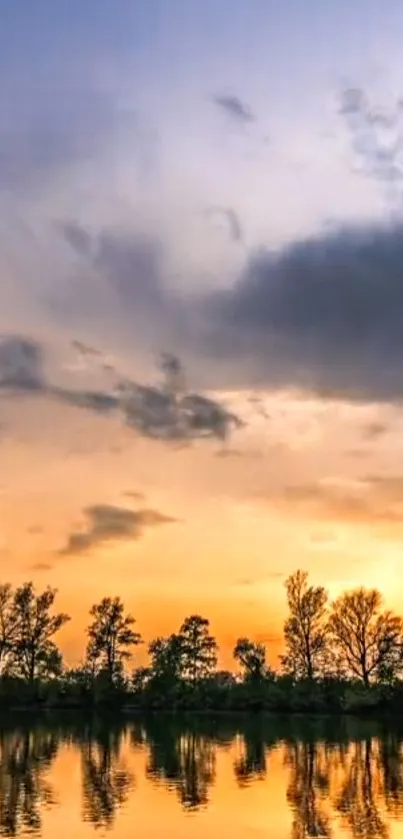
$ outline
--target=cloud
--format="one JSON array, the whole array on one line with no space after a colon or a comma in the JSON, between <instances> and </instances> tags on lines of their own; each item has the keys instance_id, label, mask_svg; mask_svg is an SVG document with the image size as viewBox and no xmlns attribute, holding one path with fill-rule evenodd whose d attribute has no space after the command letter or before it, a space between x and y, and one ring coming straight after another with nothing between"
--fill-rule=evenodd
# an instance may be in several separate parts
<instances>
[{"instance_id":1,"label":"cloud","mask_svg":"<svg viewBox=\"0 0 403 839\"><path fill-rule=\"evenodd\" d=\"M136 501L144 501L145 497L143 493L136 491L128 490L123 493L123 497L129 498Z\"/></svg>"},{"instance_id":2,"label":"cloud","mask_svg":"<svg viewBox=\"0 0 403 839\"><path fill-rule=\"evenodd\" d=\"M101 274L119 308L119 321L130 342L135 334L136 348L155 352L157 340L193 362L206 390L213 389L291 387L358 401L399 401L403 394L403 285L401 281L401 266L403 262L403 223L359 225L324 231L288 245L277 251L262 250L248 254L236 282L226 290L200 292L195 295L174 292L166 283L167 263L161 248L150 241L106 231L92 237L88 263ZM200 420L200 411L192 418L189 414L190 403L174 401L166 388L142 386L126 384L123 402L128 424L148 435L176 439L195 431ZM97 306L97 289L95 284L91 296L93 312ZM220 428L226 427L224 418L216 416Z\"/></svg>"},{"instance_id":3,"label":"cloud","mask_svg":"<svg viewBox=\"0 0 403 839\"><path fill-rule=\"evenodd\" d=\"M34 340L17 335L0 336L0 389L9 388L18 391L41 391L45 386L43 366L43 351L41 346Z\"/></svg>"},{"instance_id":4,"label":"cloud","mask_svg":"<svg viewBox=\"0 0 403 839\"><path fill-rule=\"evenodd\" d=\"M373 104L365 91L360 88L351 87L342 91L339 104L339 113L343 119L350 139L352 149L361 174L371 177L384 185L387 191L387 196L400 206L403 196L403 103L399 98L388 108L381 108Z\"/></svg>"},{"instance_id":5,"label":"cloud","mask_svg":"<svg viewBox=\"0 0 403 839\"><path fill-rule=\"evenodd\" d=\"M72 347L78 351L81 355L86 356L99 357L103 354L97 349L89 345L77 340L72 340Z\"/></svg>"},{"instance_id":6,"label":"cloud","mask_svg":"<svg viewBox=\"0 0 403 839\"><path fill-rule=\"evenodd\" d=\"M215 452L215 457L223 459L230 458L235 458L242 457L243 453L239 450L230 448L222 448Z\"/></svg>"},{"instance_id":7,"label":"cloud","mask_svg":"<svg viewBox=\"0 0 403 839\"><path fill-rule=\"evenodd\" d=\"M233 429L241 427L242 423L238 416L228 411L216 401L200 394L187 392L178 395L170 390L163 387L144 386L128 381L121 384L122 395L120 403L125 416L126 423L144 436L168 440L188 440L206 438L227 439Z\"/></svg>"},{"instance_id":8,"label":"cloud","mask_svg":"<svg viewBox=\"0 0 403 839\"><path fill-rule=\"evenodd\" d=\"M207 212L208 217L213 218L222 219L225 223L230 237L233 242L241 242L243 238L243 233L241 223L238 215L232 207L222 207L216 206L208 209Z\"/></svg>"},{"instance_id":9,"label":"cloud","mask_svg":"<svg viewBox=\"0 0 403 839\"><path fill-rule=\"evenodd\" d=\"M33 340L20 336L9 336L0 341L0 395L2 390L8 394L19 392L39 396L105 415L113 414L121 417L127 426L134 429L143 436L166 441L189 441L209 438L223 440L228 438L233 429L241 427L242 423L238 416L224 408L219 402L204 395L188 391L185 387L185 376L180 360L170 354L162 354L161 364L164 380L160 386L140 384L128 379L116 379L114 386L106 390L74 389L60 386L47 380L43 371L44 350ZM95 350L78 342L86 353L94 354Z\"/></svg>"},{"instance_id":10,"label":"cloud","mask_svg":"<svg viewBox=\"0 0 403 839\"><path fill-rule=\"evenodd\" d=\"M49 563L40 561L31 565L31 570L36 571L43 572L52 570L52 565Z\"/></svg>"},{"instance_id":11,"label":"cloud","mask_svg":"<svg viewBox=\"0 0 403 839\"><path fill-rule=\"evenodd\" d=\"M206 296L204 304L204 347L210 357L227 363L229 372L237 370L238 383L263 386L290 386L310 389L320 393L354 399L394 400L403 397L403 289L402 276L403 254L403 224L356 227L318 235L288 246L275 254L264 250L251 256L238 282L231 289Z\"/></svg>"},{"instance_id":12,"label":"cloud","mask_svg":"<svg viewBox=\"0 0 403 839\"><path fill-rule=\"evenodd\" d=\"M56 225L62 239L82 261L81 271L86 271L91 278L85 287L86 298L81 284L80 295L76 286L62 291L63 298L59 290L52 291L52 307L65 315L66 307L73 319L81 318L84 310L92 319L99 313L99 290L103 290L109 310L108 314L118 321L121 330L132 335L135 329L137 339L143 347L152 342L152 338L156 333L160 336L163 346L165 337L186 331L186 311L184 317L179 296L167 291L164 279L166 272L167 256L157 237L106 229L93 233L83 225L64 221Z\"/></svg>"},{"instance_id":13,"label":"cloud","mask_svg":"<svg viewBox=\"0 0 403 839\"><path fill-rule=\"evenodd\" d=\"M213 102L232 119L240 123L248 123L254 121L254 116L249 106L236 95L232 94L218 94L213 97Z\"/></svg>"},{"instance_id":14,"label":"cloud","mask_svg":"<svg viewBox=\"0 0 403 839\"><path fill-rule=\"evenodd\" d=\"M365 439L372 440L377 439L383 436L388 432L389 428L388 422L374 421L367 424L364 429L363 435Z\"/></svg>"},{"instance_id":15,"label":"cloud","mask_svg":"<svg viewBox=\"0 0 403 839\"><path fill-rule=\"evenodd\" d=\"M146 529L177 521L176 520L157 511L149 509L142 509L135 511L124 507L103 504L90 506L83 510L88 522L87 529L70 533L65 546L61 549L60 554L67 555L84 553L95 547L101 546L109 542L136 540L143 536Z\"/></svg>"},{"instance_id":16,"label":"cloud","mask_svg":"<svg viewBox=\"0 0 403 839\"><path fill-rule=\"evenodd\" d=\"M380 526L403 526L403 479L370 477L364 480L352 482L350 486L348 481L326 480L303 484L289 485L266 500L272 503L290 508L295 512L299 510L305 515L309 514L315 519L331 522L343 522L355 525Z\"/></svg>"},{"instance_id":17,"label":"cloud","mask_svg":"<svg viewBox=\"0 0 403 839\"><path fill-rule=\"evenodd\" d=\"M60 224L60 231L63 237L73 250L77 252L81 256L90 256L92 242L90 233L82 226L74 222L70 221L68 222L64 222Z\"/></svg>"}]
</instances>

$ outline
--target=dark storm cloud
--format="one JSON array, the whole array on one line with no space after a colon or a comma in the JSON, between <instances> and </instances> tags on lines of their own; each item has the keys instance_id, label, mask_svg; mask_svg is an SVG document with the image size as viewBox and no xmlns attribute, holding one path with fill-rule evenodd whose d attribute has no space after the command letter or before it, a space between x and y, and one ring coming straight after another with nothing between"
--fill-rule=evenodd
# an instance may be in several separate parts
<instances>
[{"instance_id":1,"label":"dark storm cloud","mask_svg":"<svg viewBox=\"0 0 403 839\"><path fill-rule=\"evenodd\" d=\"M352 398L393 399L403 397L403 225L345 230L311 238L285 248L277 254L262 252L251 258L238 283L230 291L209 296L205 303L205 345L211 357L223 359L240 370L240 378L255 384L307 387L327 394L348 396Z\"/></svg>"},{"instance_id":2,"label":"dark storm cloud","mask_svg":"<svg viewBox=\"0 0 403 839\"><path fill-rule=\"evenodd\" d=\"M128 508L104 504L86 507L84 513L88 523L86 528L80 531L74 531L69 534L65 547L59 552L64 555L80 554L100 545L113 541L119 541L136 540L143 536L146 529L177 521L176 520L157 511L148 509L132 510Z\"/></svg>"},{"instance_id":3,"label":"dark storm cloud","mask_svg":"<svg viewBox=\"0 0 403 839\"><path fill-rule=\"evenodd\" d=\"M254 121L254 116L248 104L242 101L237 95L231 94L216 94L213 98L213 102L232 119L241 123L246 123Z\"/></svg>"}]
</instances>

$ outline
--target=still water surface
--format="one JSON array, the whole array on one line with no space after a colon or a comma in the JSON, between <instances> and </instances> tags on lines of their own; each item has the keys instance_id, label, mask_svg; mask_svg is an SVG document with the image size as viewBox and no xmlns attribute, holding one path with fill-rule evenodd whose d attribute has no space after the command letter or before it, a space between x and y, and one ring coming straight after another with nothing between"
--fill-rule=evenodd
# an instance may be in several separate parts
<instances>
[{"instance_id":1,"label":"still water surface","mask_svg":"<svg viewBox=\"0 0 403 839\"><path fill-rule=\"evenodd\" d=\"M51 839L84 839L97 835L120 839L186 839L237 839L265 837L362 837L403 838L403 730L369 722L322 720L318 721L274 719L250 722L229 720L189 722L175 720L86 722L76 718L51 719L32 726L21 720L0 720L0 836L39 836Z\"/></svg>"}]
</instances>

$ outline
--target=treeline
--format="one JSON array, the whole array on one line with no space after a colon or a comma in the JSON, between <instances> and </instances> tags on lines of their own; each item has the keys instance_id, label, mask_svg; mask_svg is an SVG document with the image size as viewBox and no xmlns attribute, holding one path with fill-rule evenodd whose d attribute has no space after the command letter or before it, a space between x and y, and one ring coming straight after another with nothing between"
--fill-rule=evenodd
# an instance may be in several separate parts
<instances>
[{"instance_id":1,"label":"treeline","mask_svg":"<svg viewBox=\"0 0 403 839\"><path fill-rule=\"evenodd\" d=\"M99 705L126 705L143 710L188 710L359 711L399 709L403 695L403 619L382 608L382 599L378 590L361 588L346 592L331 603L325 588L309 584L307 574L298 570L285 581L288 613L284 626L284 652L277 671L268 664L265 646L245 637L239 638L233 649L234 671L217 670L218 644L210 632L209 620L199 615L191 615L184 620L178 631L166 637L155 638L148 644L149 664L143 667L130 666L136 647L145 642L136 630L134 617L126 612L122 599L106 597L92 607L86 632L87 642L82 662L77 668L66 667L55 640L57 633L71 617L55 610L56 590L49 588L38 594L31 582L14 589L8 584L0 586L0 702L5 706L40 704L71 707L91 707Z\"/></svg>"}]
</instances>

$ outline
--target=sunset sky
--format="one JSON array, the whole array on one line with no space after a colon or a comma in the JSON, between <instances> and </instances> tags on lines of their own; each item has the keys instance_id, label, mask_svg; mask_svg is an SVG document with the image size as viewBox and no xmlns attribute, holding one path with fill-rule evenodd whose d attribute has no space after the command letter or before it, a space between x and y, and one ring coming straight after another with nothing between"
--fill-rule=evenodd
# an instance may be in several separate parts
<instances>
[{"instance_id":1,"label":"sunset sky","mask_svg":"<svg viewBox=\"0 0 403 839\"><path fill-rule=\"evenodd\" d=\"M196 611L208 617L222 648L224 665L237 635L267 642L271 663L276 662L285 610L284 577L300 566L334 595L359 583L379 586L389 607L403 611L403 155L403 5L401 0L309 0L146 0L22 0L0 4L0 552L2 580L57 586L60 606L74 616L60 638L69 663L81 658L89 606L106 594L122 596L145 639L177 629L185 616Z\"/></svg>"}]
</instances>

